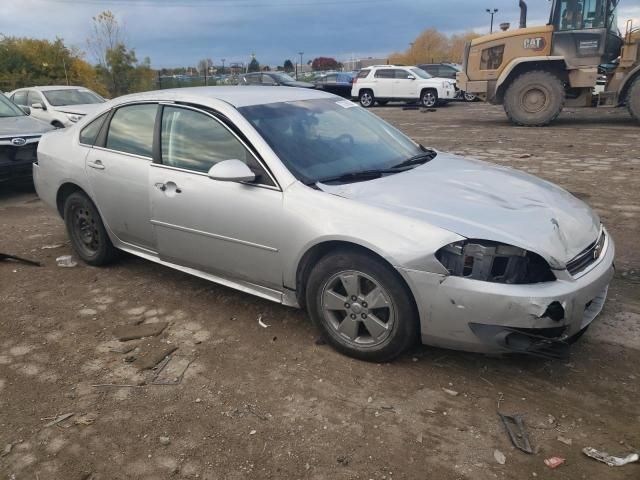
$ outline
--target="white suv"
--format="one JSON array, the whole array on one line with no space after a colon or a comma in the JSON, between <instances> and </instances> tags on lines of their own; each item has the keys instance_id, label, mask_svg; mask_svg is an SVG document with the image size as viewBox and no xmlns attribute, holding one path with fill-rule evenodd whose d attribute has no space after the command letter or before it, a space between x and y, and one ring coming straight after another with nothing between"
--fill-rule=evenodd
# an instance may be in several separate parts
<instances>
[{"instance_id":1,"label":"white suv","mask_svg":"<svg viewBox=\"0 0 640 480\"><path fill-rule=\"evenodd\" d=\"M91 90L82 87L72 86L47 86L45 87L33 87L17 89L7 94L14 103L22 107L29 107L30 115L46 122L58 128L69 126L77 122L86 115L98 110L106 100Z\"/></svg>"},{"instance_id":2,"label":"white suv","mask_svg":"<svg viewBox=\"0 0 640 480\"><path fill-rule=\"evenodd\" d=\"M390 101L408 101L412 102L419 101L424 107L432 107L454 99L456 94L455 87L455 80L440 78L434 78L420 68L413 66L403 66L385 65L383 66L373 66L362 69L354 80L351 93L352 98L357 98L362 106L366 108L373 106L376 101L381 106Z\"/></svg>"}]
</instances>

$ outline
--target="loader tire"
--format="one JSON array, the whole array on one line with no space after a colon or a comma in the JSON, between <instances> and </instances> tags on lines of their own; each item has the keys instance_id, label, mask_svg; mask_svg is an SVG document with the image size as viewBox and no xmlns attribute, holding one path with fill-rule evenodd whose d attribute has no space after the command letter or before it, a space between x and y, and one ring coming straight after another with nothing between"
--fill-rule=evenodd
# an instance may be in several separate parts
<instances>
[{"instance_id":1,"label":"loader tire","mask_svg":"<svg viewBox=\"0 0 640 480\"><path fill-rule=\"evenodd\" d=\"M640 76L634 80L629 92L627 99L627 104L630 114L640 123Z\"/></svg>"},{"instance_id":2,"label":"loader tire","mask_svg":"<svg viewBox=\"0 0 640 480\"><path fill-rule=\"evenodd\" d=\"M518 76L507 89L504 98L504 110L511 122L520 126L535 127L546 126L558 117L564 106L566 97L563 82L554 74L544 71L531 71Z\"/></svg>"}]
</instances>

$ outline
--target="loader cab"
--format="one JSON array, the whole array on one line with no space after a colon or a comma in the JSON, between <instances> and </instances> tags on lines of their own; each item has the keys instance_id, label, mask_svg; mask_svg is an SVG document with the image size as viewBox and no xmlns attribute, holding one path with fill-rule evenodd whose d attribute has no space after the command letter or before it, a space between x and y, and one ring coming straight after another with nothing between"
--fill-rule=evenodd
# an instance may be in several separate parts
<instances>
[{"instance_id":1,"label":"loader cab","mask_svg":"<svg viewBox=\"0 0 640 480\"><path fill-rule=\"evenodd\" d=\"M618 0L554 0L551 12L550 24L554 26L552 55L563 56L569 68L591 67L611 62L619 56L623 41L617 27L617 10Z\"/></svg>"}]
</instances>

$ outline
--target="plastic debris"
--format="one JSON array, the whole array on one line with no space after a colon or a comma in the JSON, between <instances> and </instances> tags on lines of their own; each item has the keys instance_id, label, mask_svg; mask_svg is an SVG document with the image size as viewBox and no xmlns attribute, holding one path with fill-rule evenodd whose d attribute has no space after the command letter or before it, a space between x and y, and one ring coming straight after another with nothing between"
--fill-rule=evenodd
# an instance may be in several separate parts
<instances>
[{"instance_id":1,"label":"plastic debris","mask_svg":"<svg viewBox=\"0 0 640 480\"><path fill-rule=\"evenodd\" d=\"M61 267L72 268L77 266L78 265L71 255L65 255L63 256L57 257L56 260L57 266Z\"/></svg>"},{"instance_id":2,"label":"plastic debris","mask_svg":"<svg viewBox=\"0 0 640 480\"><path fill-rule=\"evenodd\" d=\"M64 244L61 243L57 244L45 245L41 247L42 250L51 249L55 249L64 247Z\"/></svg>"},{"instance_id":3,"label":"plastic debris","mask_svg":"<svg viewBox=\"0 0 640 480\"><path fill-rule=\"evenodd\" d=\"M640 460L640 456L636 453L629 454L625 457L616 457L608 454L608 453L599 451L594 448L590 447L586 447L581 451L586 455L592 458L601 462L605 463L610 466L623 466L630 463L637 462Z\"/></svg>"},{"instance_id":4,"label":"plastic debris","mask_svg":"<svg viewBox=\"0 0 640 480\"><path fill-rule=\"evenodd\" d=\"M567 445L570 446L572 445L572 440L573 439L562 436L558 436L557 439L558 441Z\"/></svg>"},{"instance_id":5,"label":"plastic debris","mask_svg":"<svg viewBox=\"0 0 640 480\"><path fill-rule=\"evenodd\" d=\"M62 422L63 421L73 416L74 414L73 412L54 417L53 420L43 426L45 427L43 428L47 428Z\"/></svg>"},{"instance_id":6,"label":"plastic debris","mask_svg":"<svg viewBox=\"0 0 640 480\"><path fill-rule=\"evenodd\" d=\"M457 396L460 394L457 391L446 388L443 387L442 390L447 394L451 396Z\"/></svg>"},{"instance_id":7,"label":"plastic debris","mask_svg":"<svg viewBox=\"0 0 640 480\"><path fill-rule=\"evenodd\" d=\"M267 324L262 321L262 315L259 315L258 318L258 323L261 327L266 328L270 327L271 326Z\"/></svg>"},{"instance_id":8,"label":"plastic debris","mask_svg":"<svg viewBox=\"0 0 640 480\"><path fill-rule=\"evenodd\" d=\"M532 454L534 453L530 442L528 433L524 422L524 418L520 415L506 415L498 413L503 423L511 441L514 446L525 453Z\"/></svg>"},{"instance_id":9,"label":"plastic debris","mask_svg":"<svg viewBox=\"0 0 640 480\"><path fill-rule=\"evenodd\" d=\"M549 468L554 469L558 467L564 463L565 459L561 457L553 456L555 457L551 457L544 460L545 466L546 464Z\"/></svg>"},{"instance_id":10,"label":"plastic debris","mask_svg":"<svg viewBox=\"0 0 640 480\"><path fill-rule=\"evenodd\" d=\"M498 464L503 465L506 463L506 456L500 451L496 449L495 451L494 449L494 458Z\"/></svg>"},{"instance_id":11,"label":"plastic debris","mask_svg":"<svg viewBox=\"0 0 640 480\"><path fill-rule=\"evenodd\" d=\"M0 253L0 261L9 260L10 260L23 263L28 265L37 266L41 266L41 263L36 261L25 259L21 257L16 256L2 253Z\"/></svg>"}]
</instances>

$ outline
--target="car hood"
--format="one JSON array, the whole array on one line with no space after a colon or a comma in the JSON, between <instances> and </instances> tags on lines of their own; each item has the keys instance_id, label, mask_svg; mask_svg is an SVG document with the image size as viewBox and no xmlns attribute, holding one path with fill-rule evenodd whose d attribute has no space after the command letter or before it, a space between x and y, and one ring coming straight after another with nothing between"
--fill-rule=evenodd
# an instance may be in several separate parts
<instances>
[{"instance_id":1,"label":"car hood","mask_svg":"<svg viewBox=\"0 0 640 480\"><path fill-rule=\"evenodd\" d=\"M306 82L300 81L295 81L291 82L288 82L282 85L285 85L289 87L310 88L314 88L315 86L314 84Z\"/></svg>"},{"instance_id":2,"label":"car hood","mask_svg":"<svg viewBox=\"0 0 640 480\"><path fill-rule=\"evenodd\" d=\"M26 116L8 117L0 117L0 137L5 137L28 136L35 134L41 134L54 129L54 127L45 122L39 120L35 118L24 115Z\"/></svg>"},{"instance_id":3,"label":"car hood","mask_svg":"<svg viewBox=\"0 0 640 480\"><path fill-rule=\"evenodd\" d=\"M57 111L64 113L73 114L85 115L90 114L95 112L103 106L102 102L95 104L90 104L70 105L54 107Z\"/></svg>"},{"instance_id":4,"label":"car hood","mask_svg":"<svg viewBox=\"0 0 640 480\"><path fill-rule=\"evenodd\" d=\"M565 268L565 264L597 239L600 229L600 219L586 204L558 186L518 170L447 154L440 153L432 161L411 170L369 181L335 186L318 184L323 191L418 219L468 238L491 240L513 245L538 253L546 259L553 268Z\"/></svg>"}]
</instances>

